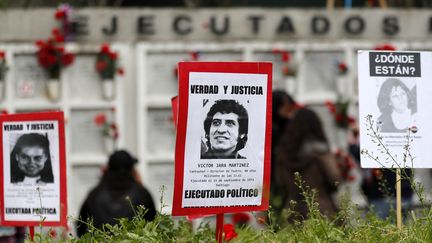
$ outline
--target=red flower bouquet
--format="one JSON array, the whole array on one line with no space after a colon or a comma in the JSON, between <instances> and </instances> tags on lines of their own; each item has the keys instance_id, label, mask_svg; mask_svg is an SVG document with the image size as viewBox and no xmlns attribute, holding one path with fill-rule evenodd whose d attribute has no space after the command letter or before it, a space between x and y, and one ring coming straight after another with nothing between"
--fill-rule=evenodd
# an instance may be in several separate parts
<instances>
[{"instance_id":1,"label":"red flower bouquet","mask_svg":"<svg viewBox=\"0 0 432 243\"><path fill-rule=\"evenodd\" d=\"M341 75L345 75L348 71L348 67L346 63L342 62L338 62L337 65L338 73Z\"/></svg>"},{"instance_id":2,"label":"red flower bouquet","mask_svg":"<svg viewBox=\"0 0 432 243\"><path fill-rule=\"evenodd\" d=\"M349 124L355 123L355 119L348 115L348 110L350 102L348 101L343 101L339 100L335 103L326 100L325 105L333 116L335 121L336 125L342 128L347 128Z\"/></svg>"},{"instance_id":3,"label":"red flower bouquet","mask_svg":"<svg viewBox=\"0 0 432 243\"><path fill-rule=\"evenodd\" d=\"M59 79L60 75L61 69L68 66L72 64L74 60L74 55L65 51L63 44L64 38L59 29L53 29L52 34L54 35L46 41L42 40L37 40L36 44L38 51L36 52L38 63L47 73L50 79Z\"/></svg>"},{"instance_id":4,"label":"red flower bouquet","mask_svg":"<svg viewBox=\"0 0 432 243\"><path fill-rule=\"evenodd\" d=\"M286 76L294 76L296 75L296 71L294 66L292 62L292 57L290 52L284 50L274 49L273 48L272 53L276 55L280 55L282 64L282 68L281 70L283 75Z\"/></svg>"},{"instance_id":5,"label":"red flower bouquet","mask_svg":"<svg viewBox=\"0 0 432 243\"><path fill-rule=\"evenodd\" d=\"M102 79L102 80L113 79L116 73L120 75L124 75L124 71L123 68L118 67L118 56L117 52L112 51L110 48L109 44L105 43L101 46L99 53L97 55L95 67L96 70L99 74Z\"/></svg>"},{"instance_id":6,"label":"red flower bouquet","mask_svg":"<svg viewBox=\"0 0 432 243\"><path fill-rule=\"evenodd\" d=\"M119 136L118 126L117 125L115 122L109 120L104 112L100 112L102 113L97 114L94 119L94 122L96 126L101 128L101 131L104 136L105 137L110 138L114 140L117 140Z\"/></svg>"}]
</instances>

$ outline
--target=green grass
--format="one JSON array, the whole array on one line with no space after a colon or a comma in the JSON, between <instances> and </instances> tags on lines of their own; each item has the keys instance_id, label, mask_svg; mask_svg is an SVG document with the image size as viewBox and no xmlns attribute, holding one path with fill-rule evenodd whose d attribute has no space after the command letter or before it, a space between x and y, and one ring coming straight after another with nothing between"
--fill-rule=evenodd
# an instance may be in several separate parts
<instances>
[{"instance_id":1,"label":"green grass","mask_svg":"<svg viewBox=\"0 0 432 243\"><path fill-rule=\"evenodd\" d=\"M310 210L309 218L302 221L288 220L288 218L298 219L295 212L288 208L278 215L274 214L271 209L267 212L267 225L262 229L258 229L248 226L236 227L238 236L229 242L249 242L253 243L266 242L359 242L377 242L381 243L392 242L432 242L432 209L428 205L414 212L410 212L405 221L402 229L398 229L395 224L395 216L391 216L385 220L379 219L372 210L365 212L358 210L356 206L351 204L347 196L342 199L340 204L341 210L332 221L319 213L318 206L315 200L316 191L310 189L297 182L302 189ZM145 210L140 207L136 211L136 216L131 220L121 218L116 226L105 225L103 229L97 229L91 226L91 222L87 222L91 231L78 240L70 235L53 239L48 234L36 233L35 242L122 242L126 243L141 242L174 242L198 242L215 242L215 229L208 224L202 224L197 229L193 229L192 224L183 217L174 218L169 215L158 214L153 222L146 222L144 218Z\"/></svg>"}]
</instances>

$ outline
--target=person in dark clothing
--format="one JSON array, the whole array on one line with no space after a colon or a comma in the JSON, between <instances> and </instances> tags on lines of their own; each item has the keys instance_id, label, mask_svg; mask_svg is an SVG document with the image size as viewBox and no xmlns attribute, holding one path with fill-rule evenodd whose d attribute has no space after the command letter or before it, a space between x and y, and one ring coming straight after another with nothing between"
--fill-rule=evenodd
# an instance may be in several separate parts
<instances>
[{"instance_id":1,"label":"person in dark clothing","mask_svg":"<svg viewBox=\"0 0 432 243\"><path fill-rule=\"evenodd\" d=\"M135 215L135 207L140 205L144 206L147 211L145 214L145 219L150 222L155 218L156 212L153 200L149 192L141 184L134 169L134 164L138 161L125 150L115 151L109 158L108 167L99 184L90 192L81 209L79 214L80 220L86 221L89 219L93 219L93 226L100 229L105 224L115 225L120 218L127 218L132 219ZM77 225L77 231L79 237L88 232L88 226L80 221Z\"/></svg>"},{"instance_id":2,"label":"person in dark clothing","mask_svg":"<svg viewBox=\"0 0 432 243\"><path fill-rule=\"evenodd\" d=\"M272 141L271 156L272 160L271 173L271 183L270 190L271 188L270 204L273 210L278 214L282 211L285 206L286 191L285 185L280 185L276 179L276 172L279 168L275 162L276 155L275 152L278 145L281 137L293 113L297 108L295 100L286 92L282 90L275 90L272 94Z\"/></svg>"},{"instance_id":3,"label":"person in dark clothing","mask_svg":"<svg viewBox=\"0 0 432 243\"><path fill-rule=\"evenodd\" d=\"M342 182L342 178L337 159L330 151L329 144L324 131L321 121L315 112L305 108L297 110L285 130L279 143L276 149L276 154L275 158L278 168L276 172L276 178L280 185L285 185L286 195L285 203L287 208L291 208L291 201L295 202L294 210L298 214L293 216L288 220L302 220L309 217L309 209L301 190L298 185L295 184L296 174L300 175L304 185L317 191L316 200L318 204L318 208L321 213L331 218L337 213L338 209L333 199L332 195L337 189L338 184Z\"/></svg>"}]
</instances>

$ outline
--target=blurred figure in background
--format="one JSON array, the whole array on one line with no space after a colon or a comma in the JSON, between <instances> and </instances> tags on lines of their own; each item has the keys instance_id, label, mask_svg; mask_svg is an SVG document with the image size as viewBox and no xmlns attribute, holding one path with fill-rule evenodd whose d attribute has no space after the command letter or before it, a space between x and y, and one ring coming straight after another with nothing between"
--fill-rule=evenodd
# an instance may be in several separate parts
<instances>
[{"instance_id":1,"label":"blurred figure in background","mask_svg":"<svg viewBox=\"0 0 432 243\"><path fill-rule=\"evenodd\" d=\"M286 189L284 184L279 184L275 177L277 176L276 172L279 168L276 162L275 158L275 154L276 148L279 143L281 137L289 121L297 107L295 100L286 92L282 90L274 90L272 96L272 152L271 156L272 160L271 171L271 192L270 203L277 216L281 214L280 213L285 206L286 193Z\"/></svg>"},{"instance_id":2,"label":"blurred figure in background","mask_svg":"<svg viewBox=\"0 0 432 243\"><path fill-rule=\"evenodd\" d=\"M108 163L108 167L100 182L88 195L80 211L80 220L86 221L93 218L93 226L100 229L105 224L115 225L120 218L127 218L132 219L135 215L134 211L137 206L141 205L146 208L145 219L150 221L155 218L156 212L153 200L149 192L142 186L137 171L133 168L137 161L126 150L120 150L114 152L110 157ZM79 237L88 232L88 228L86 224L78 222L77 227L77 232Z\"/></svg>"},{"instance_id":3,"label":"blurred figure in background","mask_svg":"<svg viewBox=\"0 0 432 243\"><path fill-rule=\"evenodd\" d=\"M303 107L296 112L286 128L276 149L276 161L277 167L276 176L279 185L285 185L286 197L285 207L290 208L291 201L295 202L294 210L298 213L297 217L289 219L302 220L308 218L309 210L301 190L295 183L295 173L299 172L304 185L317 190L316 199L319 205L319 209L321 213L329 217L333 216L337 213L338 209L331 195L337 190L338 184L342 179L337 160L330 151L329 144L323 129L322 123L316 113Z\"/></svg>"}]
</instances>

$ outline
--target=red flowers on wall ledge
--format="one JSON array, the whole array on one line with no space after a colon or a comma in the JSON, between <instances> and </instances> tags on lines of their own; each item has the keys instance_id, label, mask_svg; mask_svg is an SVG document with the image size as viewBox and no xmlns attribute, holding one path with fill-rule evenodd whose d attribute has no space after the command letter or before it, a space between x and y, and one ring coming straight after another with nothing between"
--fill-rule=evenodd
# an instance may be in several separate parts
<instances>
[{"instance_id":1,"label":"red flowers on wall ledge","mask_svg":"<svg viewBox=\"0 0 432 243\"><path fill-rule=\"evenodd\" d=\"M355 119L352 117L348 115L348 110L350 102L348 101L343 101L339 100L335 103L326 100L325 105L333 116L335 122L338 127L342 128L346 128L351 124L355 123Z\"/></svg>"},{"instance_id":2,"label":"red flowers on wall ledge","mask_svg":"<svg viewBox=\"0 0 432 243\"><path fill-rule=\"evenodd\" d=\"M101 129L101 132L104 137L107 138L114 140L117 140L119 136L119 133L117 124L113 121L107 118L107 116L104 112L100 112L102 113L98 113L94 118L94 121L95 125Z\"/></svg>"},{"instance_id":3,"label":"red flowers on wall ledge","mask_svg":"<svg viewBox=\"0 0 432 243\"><path fill-rule=\"evenodd\" d=\"M46 40L40 40L36 41L36 45L38 49L36 53L37 59L40 66L45 70L48 75L50 79L59 79L60 77L61 69L70 65L74 62L75 55L66 51L63 45L64 37L58 29L52 29L52 36Z\"/></svg>"},{"instance_id":4,"label":"red flowers on wall ledge","mask_svg":"<svg viewBox=\"0 0 432 243\"><path fill-rule=\"evenodd\" d=\"M280 55L282 66L281 70L283 75L286 76L295 76L296 74L296 70L293 64L291 53L285 50L275 49L273 49L272 52L275 55Z\"/></svg>"},{"instance_id":5,"label":"red flowers on wall ledge","mask_svg":"<svg viewBox=\"0 0 432 243\"><path fill-rule=\"evenodd\" d=\"M118 66L118 53L112 50L111 49L109 44L108 43L104 43L103 45L102 43L100 50L97 54L95 68L102 80L110 79L114 79L115 74L124 75L124 69Z\"/></svg>"}]
</instances>

